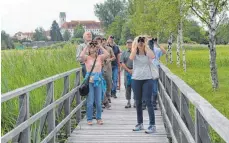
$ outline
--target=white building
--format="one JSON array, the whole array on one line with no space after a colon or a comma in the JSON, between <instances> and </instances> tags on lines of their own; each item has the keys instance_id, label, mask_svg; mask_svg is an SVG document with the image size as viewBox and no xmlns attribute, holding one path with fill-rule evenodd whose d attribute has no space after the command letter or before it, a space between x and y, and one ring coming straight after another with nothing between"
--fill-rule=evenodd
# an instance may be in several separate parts
<instances>
[{"instance_id":1,"label":"white building","mask_svg":"<svg viewBox=\"0 0 229 143\"><path fill-rule=\"evenodd\" d=\"M78 21L73 20L70 22L66 22L66 16L65 12L60 12L59 18L59 23L62 35L64 34L65 30L68 30L71 34L71 36L73 36L74 30L75 27L80 24L82 25L85 31L89 31L95 34L96 35L104 35L101 25L101 23L99 22L93 21L87 20L89 21L82 21L76 20Z\"/></svg>"}]
</instances>

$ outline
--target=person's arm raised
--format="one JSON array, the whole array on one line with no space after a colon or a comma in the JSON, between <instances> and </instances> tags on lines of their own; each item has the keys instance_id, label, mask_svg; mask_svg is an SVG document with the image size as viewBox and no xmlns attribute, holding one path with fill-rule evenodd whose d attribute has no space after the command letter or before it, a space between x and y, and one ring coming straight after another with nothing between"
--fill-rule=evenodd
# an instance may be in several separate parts
<instances>
[{"instance_id":1,"label":"person's arm raised","mask_svg":"<svg viewBox=\"0 0 229 143\"><path fill-rule=\"evenodd\" d=\"M130 60L134 60L137 52L137 44L135 42L132 46L131 53L129 57Z\"/></svg>"},{"instance_id":2,"label":"person's arm raised","mask_svg":"<svg viewBox=\"0 0 229 143\"><path fill-rule=\"evenodd\" d=\"M153 58L151 59L155 58L154 52L148 47L150 46L146 46L145 49L146 52L148 57Z\"/></svg>"},{"instance_id":3,"label":"person's arm raised","mask_svg":"<svg viewBox=\"0 0 229 143\"><path fill-rule=\"evenodd\" d=\"M99 45L99 47L103 52L104 53L100 56L104 57L102 58L105 59L109 56L109 54L106 49L103 48L103 46Z\"/></svg>"},{"instance_id":4,"label":"person's arm raised","mask_svg":"<svg viewBox=\"0 0 229 143\"><path fill-rule=\"evenodd\" d=\"M86 61L87 57L86 52L88 50L88 46L87 48L86 46L80 54L80 58L82 62Z\"/></svg>"}]
</instances>

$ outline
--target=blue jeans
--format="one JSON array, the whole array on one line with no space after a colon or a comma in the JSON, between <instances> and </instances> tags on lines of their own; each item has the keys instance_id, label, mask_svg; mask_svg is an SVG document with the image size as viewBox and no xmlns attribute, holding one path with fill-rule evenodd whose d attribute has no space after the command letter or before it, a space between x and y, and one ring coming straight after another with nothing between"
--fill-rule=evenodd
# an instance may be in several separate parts
<instances>
[{"instance_id":1,"label":"blue jeans","mask_svg":"<svg viewBox=\"0 0 229 143\"><path fill-rule=\"evenodd\" d=\"M153 79L152 93L152 102L154 107L156 107L157 104L156 99L157 101L158 91L158 79L154 80Z\"/></svg>"},{"instance_id":2,"label":"blue jeans","mask_svg":"<svg viewBox=\"0 0 229 143\"><path fill-rule=\"evenodd\" d=\"M112 91L111 92L115 94L116 94L117 85L118 79L118 66L112 66Z\"/></svg>"},{"instance_id":3,"label":"blue jeans","mask_svg":"<svg viewBox=\"0 0 229 143\"><path fill-rule=\"evenodd\" d=\"M152 89L153 81L152 79L144 80L136 80L132 79L132 84L131 84L134 94L134 98L136 101L137 119L138 124L144 123L143 122L143 117L142 104L142 100L145 101L146 105L148 109L149 121L150 119L149 124L151 125L155 125L155 116L153 107L151 99L152 95Z\"/></svg>"},{"instance_id":4,"label":"blue jeans","mask_svg":"<svg viewBox=\"0 0 229 143\"><path fill-rule=\"evenodd\" d=\"M93 104L95 100L96 110L96 118L97 120L101 119L102 109L101 103L102 101L102 89L101 84L98 86L96 87L95 88L93 83L89 83L89 93L87 97L87 114L86 112L87 117L87 121L91 121L92 120L93 112Z\"/></svg>"}]
</instances>

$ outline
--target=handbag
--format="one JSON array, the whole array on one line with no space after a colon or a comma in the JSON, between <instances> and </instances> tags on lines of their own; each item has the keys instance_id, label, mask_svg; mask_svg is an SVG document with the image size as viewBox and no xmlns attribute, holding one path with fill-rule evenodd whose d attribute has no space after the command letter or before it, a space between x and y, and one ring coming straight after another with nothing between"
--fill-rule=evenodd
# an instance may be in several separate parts
<instances>
[{"instance_id":1,"label":"handbag","mask_svg":"<svg viewBox=\"0 0 229 143\"><path fill-rule=\"evenodd\" d=\"M158 69L150 60L149 62L149 66L151 73L153 81L154 80L158 79L159 78L159 74Z\"/></svg>"},{"instance_id":2,"label":"handbag","mask_svg":"<svg viewBox=\"0 0 229 143\"><path fill-rule=\"evenodd\" d=\"M96 61L97 57L96 58L94 62L91 70L88 77L86 77L88 78L84 80L84 82L80 85L79 90L81 96L87 96L89 92L89 82L90 76L95 66Z\"/></svg>"}]
</instances>

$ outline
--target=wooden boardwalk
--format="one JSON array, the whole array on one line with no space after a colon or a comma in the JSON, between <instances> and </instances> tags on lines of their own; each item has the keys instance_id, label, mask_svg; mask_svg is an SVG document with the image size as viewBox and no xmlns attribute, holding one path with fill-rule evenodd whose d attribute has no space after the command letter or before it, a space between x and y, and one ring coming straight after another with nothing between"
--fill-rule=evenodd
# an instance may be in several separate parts
<instances>
[{"instance_id":1,"label":"wooden boardwalk","mask_svg":"<svg viewBox=\"0 0 229 143\"><path fill-rule=\"evenodd\" d=\"M102 114L102 118L105 124L101 125L96 124L96 120L93 120L93 126L87 125L86 117L81 121L78 126L72 133L68 139L68 143L85 143L89 142L98 143L102 142L106 143L117 142L128 143L126 142L133 143L165 143L169 142L167 136L164 125L160 109L155 112L155 117L157 132L153 134L145 134L144 131L134 132L132 130L137 123L136 114L136 109L132 107L133 108L125 109L124 107L126 104L125 93L125 89L123 85L123 77L122 80L121 91L117 93L118 98L116 99L112 98L111 110L104 109ZM148 112L146 109L143 113L144 121L144 128L147 129L149 123ZM133 100L131 102L133 105Z\"/></svg>"}]
</instances>

